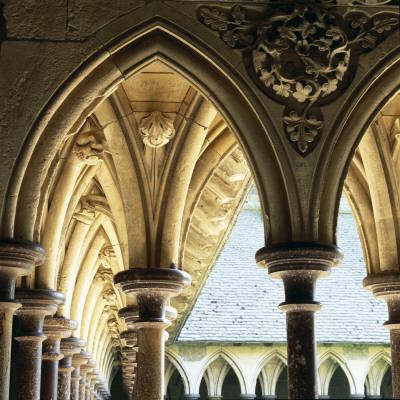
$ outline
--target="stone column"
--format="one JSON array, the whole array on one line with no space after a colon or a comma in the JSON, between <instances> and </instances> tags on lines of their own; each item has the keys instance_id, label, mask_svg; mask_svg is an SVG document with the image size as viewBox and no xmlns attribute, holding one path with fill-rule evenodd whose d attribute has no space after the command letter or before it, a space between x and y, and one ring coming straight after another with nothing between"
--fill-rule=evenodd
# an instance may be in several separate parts
<instances>
[{"instance_id":1,"label":"stone column","mask_svg":"<svg viewBox=\"0 0 400 400\"><path fill-rule=\"evenodd\" d=\"M322 307L314 298L316 282L318 278L329 276L330 268L339 265L343 257L338 247L313 242L315 243L291 243L271 246L260 249L256 255L256 261L262 267L268 269L269 275L273 278L278 278L283 280L285 292L285 301L278 306L286 315L287 329L288 391L290 399L312 399L317 397L317 377L316 344L314 320L314 313Z\"/></svg>"},{"instance_id":2,"label":"stone column","mask_svg":"<svg viewBox=\"0 0 400 400\"><path fill-rule=\"evenodd\" d=\"M49 315L53 315L57 311L57 307L65 300L65 296L59 292L43 289L20 289L16 291L16 298L22 303L22 307L16 311L20 321L20 335L15 339L19 341L18 368L18 392L17 396L18 400L38 400L40 396L41 364L42 352L42 343L46 338L42 331L44 318Z\"/></svg>"},{"instance_id":3,"label":"stone column","mask_svg":"<svg viewBox=\"0 0 400 400\"><path fill-rule=\"evenodd\" d=\"M240 397L242 399L252 400L256 399L257 395L255 394L241 394Z\"/></svg>"},{"instance_id":4,"label":"stone column","mask_svg":"<svg viewBox=\"0 0 400 400\"><path fill-rule=\"evenodd\" d=\"M80 374L80 369L82 365L88 362L88 359L90 359L90 354L88 358L85 354L89 354L82 351L78 353L73 355L72 360L72 365L74 368L71 375L71 400L79 400L79 392L80 382L82 378ZM85 347L86 345L86 341L82 341L85 342Z\"/></svg>"},{"instance_id":5,"label":"stone column","mask_svg":"<svg viewBox=\"0 0 400 400\"><path fill-rule=\"evenodd\" d=\"M126 347L125 345L122 349L123 358L122 361L123 377L124 389L130 398L132 393L135 382L136 373L137 369L137 354L138 350L137 335L136 331L132 329L120 333L120 338L126 342ZM119 311L125 310L131 310L132 314L138 316L137 312L137 308L125 308ZM129 318L125 318L126 323ZM128 327L131 325L127 322ZM121 316L120 312L119 314L120 318Z\"/></svg>"},{"instance_id":6,"label":"stone column","mask_svg":"<svg viewBox=\"0 0 400 400\"><path fill-rule=\"evenodd\" d=\"M43 342L42 355L41 391L40 396L41 400L57 400L58 372L58 367L59 361L63 358L63 354L60 351L60 342L62 338L70 337L72 329L75 329L75 321L72 321L66 318L54 318L48 317L44 319L43 328L43 332L48 338Z\"/></svg>"},{"instance_id":7,"label":"stone column","mask_svg":"<svg viewBox=\"0 0 400 400\"><path fill-rule=\"evenodd\" d=\"M164 329L170 324L164 315L167 301L170 297L178 295L191 282L189 274L179 270L167 268L150 268L148 269L132 269L120 272L114 278L115 284L119 285L128 296L135 296L138 302L139 314L138 320L134 325L137 332L139 349L137 357L138 361L138 366L134 391L134 400L159 400L163 397L164 385Z\"/></svg>"},{"instance_id":8,"label":"stone column","mask_svg":"<svg viewBox=\"0 0 400 400\"><path fill-rule=\"evenodd\" d=\"M18 301L14 300L16 279L20 276L29 275L37 265L40 265L45 260L45 251L39 246L31 242L13 240L11 239L1 239L0 242L0 400L8 400L9 394L10 360L13 313L22 305Z\"/></svg>"},{"instance_id":9,"label":"stone column","mask_svg":"<svg viewBox=\"0 0 400 400\"><path fill-rule=\"evenodd\" d=\"M208 399L211 400L219 400L223 399L223 396L209 396Z\"/></svg>"},{"instance_id":10,"label":"stone column","mask_svg":"<svg viewBox=\"0 0 400 400\"><path fill-rule=\"evenodd\" d=\"M84 399L89 400L91 400L91 381L93 376L92 375L93 370L96 366L97 365L95 361L88 361L88 363L83 366L87 370L86 379L85 395Z\"/></svg>"},{"instance_id":11,"label":"stone column","mask_svg":"<svg viewBox=\"0 0 400 400\"><path fill-rule=\"evenodd\" d=\"M80 353L81 349L86 346L86 341L78 338L70 337L61 340L61 351L64 356L59 362L58 385L58 394L57 396L58 400L70 400L71 386L71 374L74 369L72 365L72 359L73 355ZM73 321L74 325L73 330L77 329L78 325L77 321Z\"/></svg>"},{"instance_id":12,"label":"stone column","mask_svg":"<svg viewBox=\"0 0 400 400\"><path fill-rule=\"evenodd\" d=\"M364 279L364 288L371 291L375 298L386 301L388 308L389 320L384 323L384 327L390 330L390 335L392 370L392 380L393 398L400 398L400 273L392 272L371 275Z\"/></svg>"},{"instance_id":13,"label":"stone column","mask_svg":"<svg viewBox=\"0 0 400 400\"><path fill-rule=\"evenodd\" d=\"M184 394L184 400L198 399L200 398L200 394Z\"/></svg>"},{"instance_id":14,"label":"stone column","mask_svg":"<svg viewBox=\"0 0 400 400\"><path fill-rule=\"evenodd\" d=\"M86 360L86 363L82 364L80 368L80 374L82 377L79 383L79 400L86 400L86 389L87 381L86 383L87 374L92 371L93 367L90 363L90 366L88 363L93 355L89 352L85 352L81 351L80 356Z\"/></svg>"}]
</instances>

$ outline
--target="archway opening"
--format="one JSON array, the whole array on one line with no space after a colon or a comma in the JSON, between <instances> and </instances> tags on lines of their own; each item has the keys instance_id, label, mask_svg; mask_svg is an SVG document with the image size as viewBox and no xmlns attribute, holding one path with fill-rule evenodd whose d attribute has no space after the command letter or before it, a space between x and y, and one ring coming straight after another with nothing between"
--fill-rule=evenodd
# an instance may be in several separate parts
<instances>
[{"instance_id":1,"label":"archway opening","mask_svg":"<svg viewBox=\"0 0 400 400\"><path fill-rule=\"evenodd\" d=\"M393 368L389 367L384 375L382 380L380 389L381 395L383 399L391 399L393 398L392 391L392 369Z\"/></svg>"},{"instance_id":2,"label":"archway opening","mask_svg":"<svg viewBox=\"0 0 400 400\"><path fill-rule=\"evenodd\" d=\"M167 387L166 400L183 400L184 392L184 384L181 376L177 369L176 368L170 379Z\"/></svg>"},{"instance_id":3,"label":"archway opening","mask_svg":"<svg viewBox=\"0 0 400 400\"><path fill-rule=\"evenodd\" d=\"M115 375L113 380L112 380L110 392L113 399L125 399L125 393L123 389L123 384L122 369L119 369Z\"/></svg>"},{"instance_id":4,"label":"archway opening","mask_svg":"<svg viewBox=\"0 0 400 400\"><path fill-rule=\"evenodd\" d=\"M260 381L260 379L257 379L255 394L256 394L256 400L261 400L262 398L262 387Z\"/></svg>"},{"instance_id":5,"label":"archway opening","mask_svg":"<svg viewBox=\"0 0 400 400\"><path fill-rule=\"evenodd\" d=\"M240 400L241 390L239 381L236 375L236 374L232 368L231 367L225 377L224 382L222 386L222 395L224 400Z\"/></svg>"},{"instance_id":6,"label":"archway opening","mask_svg":"<svg viewBox=\"0 0 400 400\"><path fill-rule=\"evenodd\" d=\"M276 393L277 399L287 399L288 397L288 386L287 384L288 380L287 371L287 367L285 366L278 378L276 386Z\"/></svg>"},{"instance_id":7,"label":"archway opening","mask_svg":"<svg viewBox=\"0 0 400 400\"><path fill-rule=\"evenodd\" d=\"M208 400L208 390L206 381L204 377L203 377L201 381L199 392L200 396L200 400Z\"/></svg>"},{"instance_id":8,"label":"archway opening","mask_svg":"<svg viewBox=\"0 0 400 400\"><path fill-rule=\"evenodd\" d=\"M338 366L332 376L329 385L328 394L331 399L344 399L349 398L350 392L350 386L347 377L342 368Z\"/></svg>"}]
</instances>

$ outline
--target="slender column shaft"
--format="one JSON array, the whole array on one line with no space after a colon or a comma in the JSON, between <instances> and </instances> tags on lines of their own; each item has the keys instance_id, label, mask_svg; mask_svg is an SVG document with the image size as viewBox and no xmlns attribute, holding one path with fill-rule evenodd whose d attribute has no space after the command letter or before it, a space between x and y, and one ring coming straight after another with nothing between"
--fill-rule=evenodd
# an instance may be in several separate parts
<instances>
[{"instance_id":1,"label":"slender column shaft","mask_svg":"<svg viewBox=\"0 0 400 400\"><path fill-rule=\"evenodd\" d=\"M304 311L302 312L288 312L286 315L287 333L288 373L288 378L290 398L316 398L317 371L316 352L316 344L314 322L314 311ZM311 395L314 397L309 397Z\"/></svg>"},{"instance_id":2,"label":"slender column shaft","mask_svg":"<svg viewBox=\"0 0 400 400\"><path fill-rule=\"evenodd\" d=\"M22 307L17 312L20 322L20 335L16 338L19 342L18 367L18 391L17 396L18 400L38 400L40 396L41 365L42 351L42 343L47 337L42 333L44 316L55 314L57 307L65 298L63 294L49 290L37 290L17 290L16 297L22 302Z\"/></svg>"},{"instance_id":3,"label":"slender column shaft","mask_svg":"<svg viewBox=\"0 0 400 400\"><path fill-rule=\"evenodd\" d=\"M44 261L45 255L45 251L39 246L31 242L19 241L8 239L1 239L0 242L0 400L8 400L9 396L10 359L12 332L12 325L13 313L22 305L18 301L14 300L15 290L15 282L18 276L29 275L33 270L35 266L39 265Z\"/></svg>"},{"instance_id":4,"label":"slender column shaft","mask_svg":"<svg viewBox=\"0 0 400 400\"><path fill-rule=\"evenodd\" d=\"M164 378L164 327L161 323L159 327L148 326L137 329L138 337L139 351L137 356L138 362L137 379L137 383L135 386L136 399L160 400L163 396ZM152 387L152 382L158 383Z\"/></svg>"},{"instance_id":5,"label":"slender column shaft","mask_svg":"<svg viewBox=\"0 0 400 400\"><path fill-rule=\"evenodd\" d=\"M400 330L396 329L392 329L390 332L391 347L392 375L392 382L393 398L400 398Z\"/></svg>"},{"instance_id":6,"label":"slender column shaft","mask_svg":"<svg viewBox=\"0 0 400 400\"><path fill-rule=\"evenodd\" d=\"M72 330L77 328L76 322L65 318L45 318L44 322L43 331L47 338L43 343L42 358L41 390L41 400L57 400L58 376L58 371L59 361L63 358L63 354L60 351L60 343L61 339L70 336Z\"/></svg>"},{"instance_id":7,"label":"slender column shaft","mask_svg":"<svg viewBox=\"0 0 400 400\"><path fill-rule=\"evenodd\" d=\"M72 365L72 359L73 355L78 354L82 348L86 346L86 341L78 338L69 337L61 340L61 350L64 355L64 358L60 360L59 365L58 389L57 396L57 400L70 400L71 394L71 374L74 369ZM76 321L73 321L74 325L73 329L76 329L78 325Z\"/></svg>"},{"instance_id":8,"label":"slender column shaft","mask_svg":"<svg viewBox=\"0 0 400 400\"><path fill-rule=\"evenodd\" d=\"M164 328L170 324L166 316L167 300L171 297L176 296L191 283L190 276L185 272L170 268L151 268L147 269L132 269L120 272L114 278L114 283L120 285L125 294L137 297L139 315L136 322L130 325L137 330L138 340L138 366L133 393L133 399L138 400L159 400L163 399L164 379Z\"/></svg>"},{"instance_id":9,"label":"slender column shaft","mask_svg":"<svg viewBox=\"0 0 400 400\"><path fill-rule=\"evenodd\" d=\"M363 284L365 289L371 291L375 298L386 301L388 308L389 320L385 322L384 327L390 330L391 351L392 371L392 382L393 398L400 398L400 273L391 272L377 274L371 275L364 279Z\"/></svg>"},{"instance_id":10,"label":"slender column shaft","mask_svg":"<svg viewBox=\"0 0 400 400\"><path fill-rule=\"evenodd\" d=\"M81 366L87 363L91 356L90 353L82 351L74 355L72 360L72 364L75 368L71 376L71 400L80 400L80 384L82 381L83 377L81 374Z\"/></svg>"},{"instance_id":11,"label":"slender column shaft","mask_svg":"<svg viewBox=\"0 0 400 400\"><path fill-rule=\"evenodd\" d=\"M270 276L274 278L278 278L283 280L285 292L285 301L278 306L286 315L287 330L288 378L288 393L290 399L311 399L317 397L317 377L316 344L314 320L314 313L320 309L321 305L314 300L316 282L318 278L328 276L330 272L330 268L337 265L341 262L343 255L337 247L318 243L291 243L287 244L271 246L261 249L256 255L256 259L260 266L267 268Z\"/></svg>"},{"instance_id":12,"label":"slender column shaft","mask_svg":"<svg viewBox=\"0 0 400 400\"><path fill-rule=\"evenodd\" d=\"M40 396L41 400L57 400L58 373L58 360L53 359L53 360L48 359L44 359L42 362L41 385L41 394ZM62 357L61 353L59 357Z\"/></svg>"}]
</instances>

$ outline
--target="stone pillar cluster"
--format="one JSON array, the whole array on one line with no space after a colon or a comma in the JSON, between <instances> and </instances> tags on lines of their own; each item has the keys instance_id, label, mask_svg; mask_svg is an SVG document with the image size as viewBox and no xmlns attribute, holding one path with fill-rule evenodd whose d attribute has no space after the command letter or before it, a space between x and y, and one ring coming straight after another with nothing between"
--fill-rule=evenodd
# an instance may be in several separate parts
<instances>
[{"instance_id":1,"label":"stone pillar cluster","mask_svg":"<svg viewBox=\"0 0 400 400\"><path fill-rule=\"evenodd\" d=\"M18 346L17 365L18 375L17 396L18 400L40 400L86 400L88 396L80 396L79 390L80 374L80 367L90 359L82 350L86 345L86 341L76 338L70 337L73 330L78 327L77 322L66 318L55 316L59 306L64 303L65 297L62 293L48 289L15 288L17 277L31 274L36 266L42 264L45 258L45 251L39 246L33 243L8 239L1 239L0 244L0 377L0 400L7 400L9 396L9 384L13 314L17 315L19 322L19 328L15 336ZM95 384L101 382L101 377L97 375L97 380L93 378L93 391L97 399L105 400L111 398L107 387L103 382L95 388Z\"/></svg>"}]
</instances>

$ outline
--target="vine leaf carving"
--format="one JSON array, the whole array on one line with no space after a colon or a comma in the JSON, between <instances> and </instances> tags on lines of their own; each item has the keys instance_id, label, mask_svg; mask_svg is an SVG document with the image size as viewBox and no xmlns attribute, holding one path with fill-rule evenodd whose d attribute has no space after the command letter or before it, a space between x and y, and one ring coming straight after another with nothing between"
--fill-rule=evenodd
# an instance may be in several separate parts
<instances>
[{"instance_id":1,"label":"vine leaf carving","mask_svg":"<svg viewBox=\"0 0 400 400\"><path fill-rule=\"evenodd\" d=\"M400 21L394 13L378 13L372 16L363 11L346 10L341 14L336 8L333 0L319 0L324 4L334 4L330 7L323 7L316 5L289 5L263 6L263 11L256 13L237 4L229 10L225 7L212 8L200 7L200 13L204 24L214 30L219 32L220 38L232 48L241 50L249 75L266 95L285 106L283 118L284 128L290 142L297 152L304 156L310 153L315 147L322 133L324 122L319 107L336 99L350 82L357 66L357 59L360 54L377 46ZM375 3L383 4L384 0L341 0L341 3Z\"/></svg>"}]
</instances>

